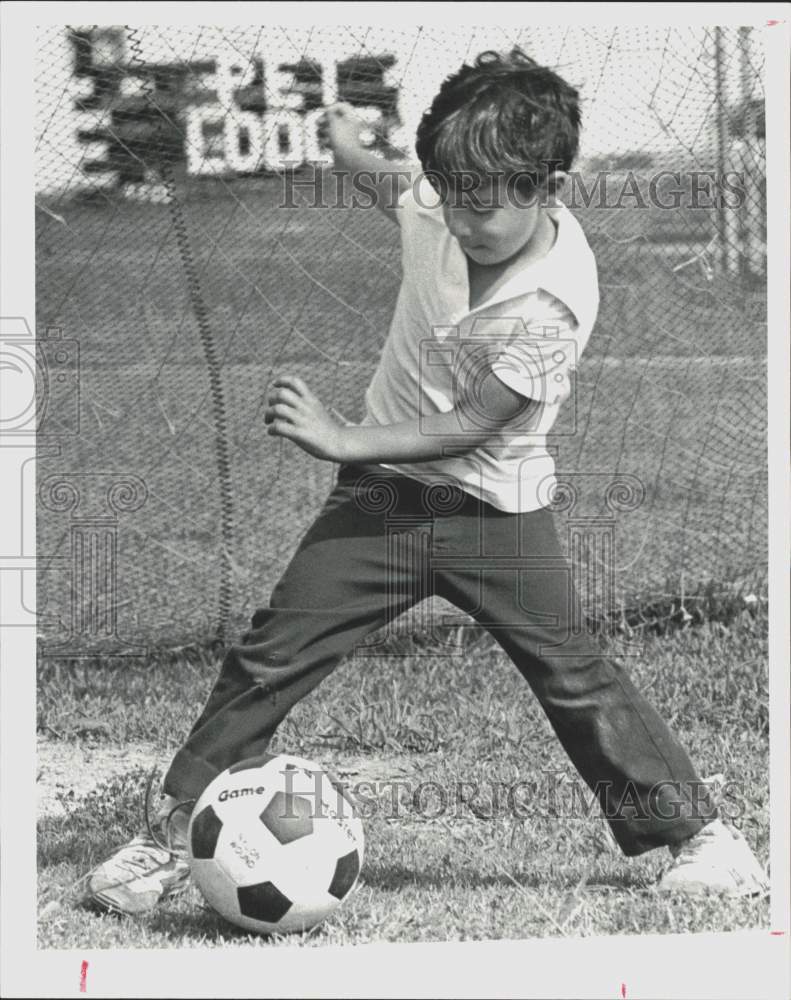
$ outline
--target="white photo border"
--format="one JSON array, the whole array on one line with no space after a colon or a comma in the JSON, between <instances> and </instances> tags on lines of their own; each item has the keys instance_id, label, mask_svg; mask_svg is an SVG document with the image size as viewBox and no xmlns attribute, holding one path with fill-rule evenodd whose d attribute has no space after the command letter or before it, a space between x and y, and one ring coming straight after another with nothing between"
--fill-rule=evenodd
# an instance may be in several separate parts
<instances>
[{"instance_id":1,"label":"white photo border","mask_svg":"<svg viewBox=\"0 0 791 1000\"><path fill-rule=\"evenodd\" d=\"M789 834L789 566L789 287L789 4L488 4L394 3L53 3L5 4L2 11L2 140L1 144L2 317L21 316L35 331L34 288L33 96L34 26L47 24L98 23L242 24L246 23L403 25L404 18L438 26L450 16L458 24L529 17L531 23L641 23L751 25L764 28L766 51L769 332L768 343L769 414L771 855L772 885L771 930L710 934L309 948L150 951L96 950L36 951L36 850L35 628L0 628L1 863L2 995L25 997L111 996L126 997L227 996L636 997L788 997L791 950ZM86 993L79 991L82 962L89 963Z\"/></svg>"}]
</instances>

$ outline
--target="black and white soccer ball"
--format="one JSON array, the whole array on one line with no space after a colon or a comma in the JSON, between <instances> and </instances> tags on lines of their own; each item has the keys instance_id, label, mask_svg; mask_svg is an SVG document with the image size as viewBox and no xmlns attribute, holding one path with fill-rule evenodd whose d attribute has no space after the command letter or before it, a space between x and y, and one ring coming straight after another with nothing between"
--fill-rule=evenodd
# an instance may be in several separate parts
<instances>
[{"instance_id":1,"label":"black and white soccer ball","mask_svg":"<svg viewBox=\"0 0 791 1000\"><path fill-rule=\"evenodd\" d=\"M296 756L266 754L240 762L220 774L207 786L195 805L188 828L188 848L193 879L210 906L232 923L247 930L265 934L297 932L310 929L331 914L353 889L361 869L364 840L362 822L353 813L352 802L320 766Z\"/></svg>"}]
</instances>

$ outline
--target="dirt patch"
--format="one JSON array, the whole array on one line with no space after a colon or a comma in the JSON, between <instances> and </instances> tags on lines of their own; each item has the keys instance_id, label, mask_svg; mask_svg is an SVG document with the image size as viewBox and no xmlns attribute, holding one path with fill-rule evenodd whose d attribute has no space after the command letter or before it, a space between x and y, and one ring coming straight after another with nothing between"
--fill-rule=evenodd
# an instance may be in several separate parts
<instances>
[{"instance_id":1,"label":"dirt patch","mask_svg":"<svg viewBox=\"0 0 791 1000\"><path fill-rule=\"evenodd\" d=\"M39 817L66 815L69 799L73 798L76 803L95 787L103 782L133 770L167 764L160 751L150 744L137 744L130 746L118 746L85 741L53 740L39 737L37 744L37 800Z\"/></svg>"},{"instance_id":2,"label":"dirt patch","mask_svg":"<svg viewBox=\"0 0 791 1000\"><path fill-rule=\"evenodd\" d=\"M126 746L110 745L94 741L58 740L39 737L37 744L37 798L39 818L66 815L69 811L69 803L72 799L75 804L96 786L134 770L147 769L157 766L164 770L170 761L168 755L152 744L138 743ZM352 787L357 782L384 782L404 779L420 770L413 757L372 758L332 750L331 754L315 755L312 760Z\"/></svg>"}]
</instances>

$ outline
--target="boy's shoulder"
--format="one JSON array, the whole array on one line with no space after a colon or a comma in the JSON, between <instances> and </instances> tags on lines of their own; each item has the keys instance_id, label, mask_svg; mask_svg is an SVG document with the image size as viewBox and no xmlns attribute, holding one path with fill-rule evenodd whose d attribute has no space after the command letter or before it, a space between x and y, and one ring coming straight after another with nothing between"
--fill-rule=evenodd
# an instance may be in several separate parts
<instances>
[{"instance_id":1,"label":"boy's shoulder","mask_svg":"<svg viewBox=\"0 0 791 1000\"><path fill-rule=\"evenodd\" d=\"M546 209L557 228L556 241L549 253L537 264L537 285L569 309L582 329L589 332L595 321L599 306L598 274L595 255L580 223L571 211L563 203Z\"/></svg>"},{"instance_id":2,"label":"boy's shoulder","mask_svg":"<svg viewBox=\"0 0 791 1000\"><path fill-rule=\"evenodd\" d=\"M576 325L581 336L589 333L595 322L599 306L599 291L596 259L580 223L565 205L559 203L546 208L556 229L555 242L543 257L519 269L500 290L499 298L523 302L532 324L540 325L545 322L551 326L558 317L570 313L569 322Z\"/></svg>"},{"instance_id":3,"label":"boy's shoulder","mask_svg":"<svg viewBox=\"0 0 791 1000\"><path fill-rule=\"evenodd\" d=\"M567 258L576 256L588 262L595 261L595 257L580 222L567 206L560 202L556 202L546 207L547 213L555 225L557 232L557 238L548 257L553 254L559 257Z\"/></svg>"},{"instance_id":4,"label":"boy's shoulder","mask_svg":"<svg viewBox=\"0 0 791 1000\"><path fill-rule=\"evenodd\" d=\"M556 239L552 248L537 266L551 276L552 284L559 288L568 289L583 284L588 285L592 283L598 289L596 258L581 224L574 214L561 202L546 209L556 228Z\"/></svg>"}]
</instances>

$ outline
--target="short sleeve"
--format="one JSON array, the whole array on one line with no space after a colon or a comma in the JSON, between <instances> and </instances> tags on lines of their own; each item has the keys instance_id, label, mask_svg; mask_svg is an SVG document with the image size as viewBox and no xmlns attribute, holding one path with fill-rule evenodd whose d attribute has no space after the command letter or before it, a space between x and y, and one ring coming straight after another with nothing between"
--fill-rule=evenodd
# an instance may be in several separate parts
<instances>
[{"instance_id":1,"label":"short sleeve","mask_svg":"<svg viewBox=\"0 0 791 1000\"><path fill-rule=\"evenodd\" d=\"M542 405L557 406L570 395L573 375L582 347L579 336L579 326L573 314L562 302L547 293L539 291L537 295L539 309L533 311L529 319L515 322L511 336L501 347L492 365L492 371L501 382L520 395Z\"/></svg>"}]
</instances>

